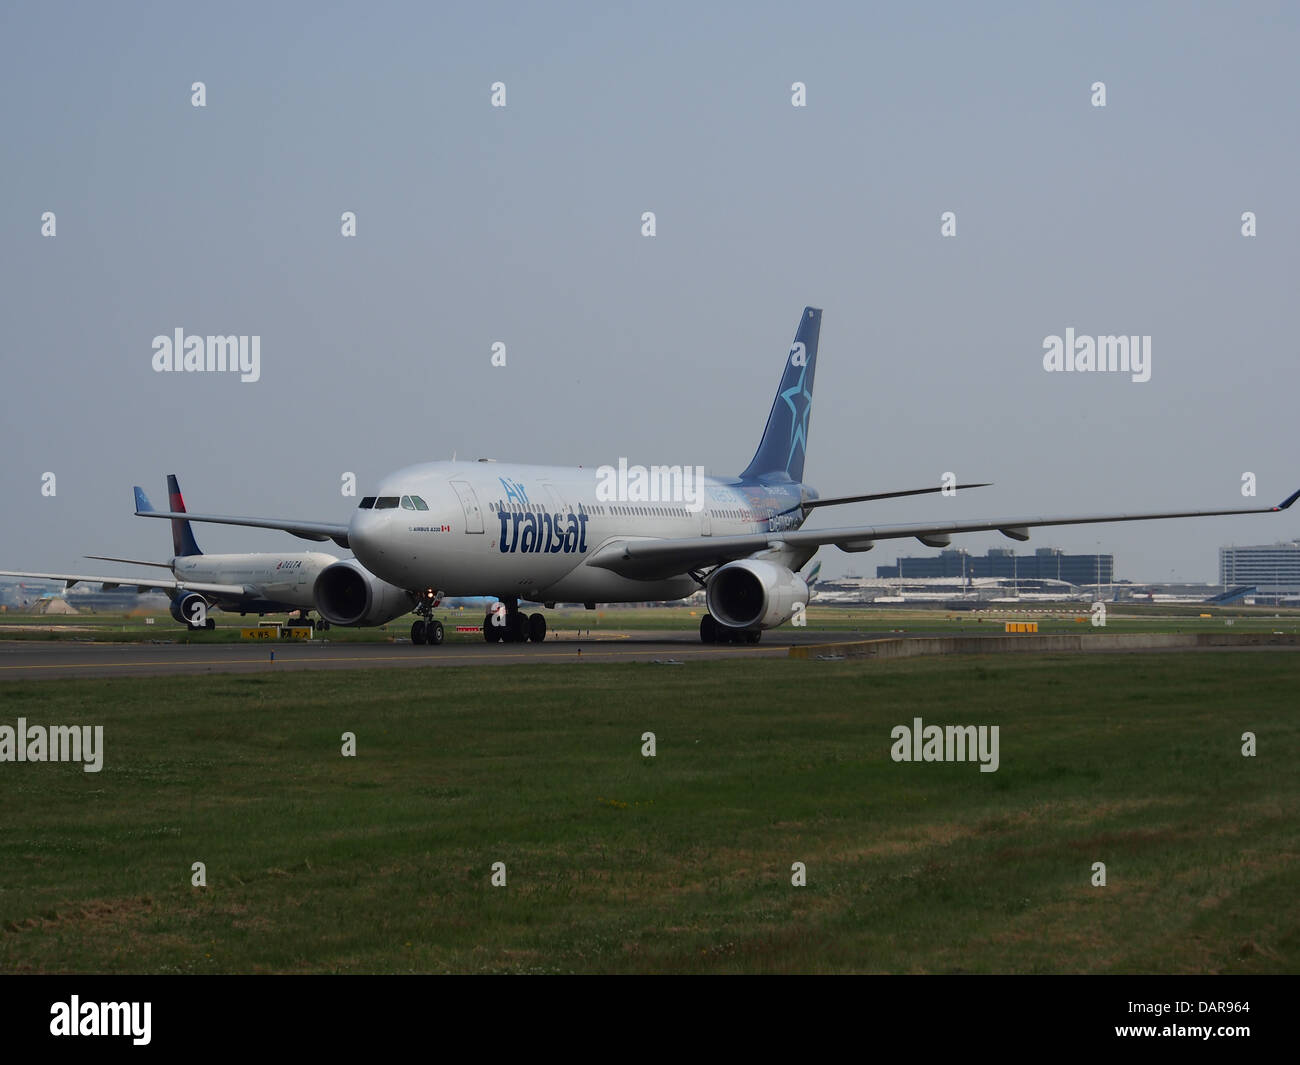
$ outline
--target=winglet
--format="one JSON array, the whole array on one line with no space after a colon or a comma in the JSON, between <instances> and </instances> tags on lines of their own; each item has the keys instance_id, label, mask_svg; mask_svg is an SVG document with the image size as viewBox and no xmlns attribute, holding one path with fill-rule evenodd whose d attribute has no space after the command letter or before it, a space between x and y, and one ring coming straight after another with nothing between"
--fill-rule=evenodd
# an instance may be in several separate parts
<instances>
[{"instance_id":1,"label":"winglet","mask_svg":"<svg viewBox=\"0 0 1300 1065\"><path fill-rule=\"evenodd\" d=\"M136 510L136 514L153 512L155 508L153 507L143 489L139 486L133 486Z\"/></svg>"},{"instance_id":2,"label":"winglet","mask_svg":"<svg viewBox=\"0 0 1300 1065\"><path fill-rule=\"evenodd\" d=\"M1274 511L1282 511L1291 507L1300 496L1300 490L1297 490L1281 503L1273 508Z\"/></svg>"}]
</instances>

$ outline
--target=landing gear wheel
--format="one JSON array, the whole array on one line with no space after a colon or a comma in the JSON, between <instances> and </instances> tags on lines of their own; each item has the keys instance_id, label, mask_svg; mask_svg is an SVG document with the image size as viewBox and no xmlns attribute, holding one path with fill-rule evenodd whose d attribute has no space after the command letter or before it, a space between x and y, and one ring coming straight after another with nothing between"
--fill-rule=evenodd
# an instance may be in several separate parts
<instances>
[{"instance_id":1,"label":"landing gear wheel","mask_svg":"<svg viewBox=\"0 0 1300 1065\"><path fill-rule=\"evenodd\" d=\"M748 644L758 644L761 640L762 634L762 630L750 630L745 633L745 639Z\"/></svg>"},{"instance_id":2,"label":"landing gear wheel","mask_svg":"<svg viewBox=\"0 0 1300 1065\"><path fill-rule=\"evenodd\" d=\"M517 611L508 613L506 628L506 642L520 643L525 642L528 624L525 616Z\"/></svg>"},{"instance_id":3,"label":"landing gear wheel","mask_svg":"<svg viewBox=\"0 0 1300 1065\"><path fill-rule=\"evenodd\" d=\"M423 645L426 641L426 623L422 620L417 620L412 624L410 636L412 644Z\"/></svg>"},{"instance_id":4,"label":"landing gear wheel","mask_svg":"<svg viewBox=\"0 0 1300 1065\"><path fill-rule=\"evenodd\" d=\"M529 641L533 643L540 643L544 641L547 630L546 618L541 613L534 613L527 618L527 631Z\"/></svg>"},{"instance_id":5,"label":"landing gear wheel","mask_svg":"<svg viewBox=\"0 0 1300 1065\"><path fill-rule=\"evenodd\" d=\"M207 618L205 623L204 628L210 631L215 629L215 620L211 618Z\"/></svg>"},{"instance_id":6,"label":"landing gear wheel","mask_svg":"<svg viewBox=\"0 0 1300 1065\"><path fill-rule=\"evenodd\" d=\"M496 643L501 641L505 633L505 626L494 624L494 615L490 610L485 616L483 626L483 632L486 643Z\"/></svg>"},{"instance_id":7,"label":"landing gear wheel","mask_svg":"<svg viewBox=\"0 0 1300 1065\"><path fill-rule=\"evenodd\" d=\"M328 631L330 628L330 623L326 620L323 619L317 622L317 630Z\"/></svg>"},{"instance_id":8,"label":"landing gear wheel","mask_svg":"<svg viewBox=\"0 0 1300 1065\"><path fill-rule=\"evenodd\" d=\"M444 632L443 625L438 620L432 620L427 624L426 631L426 641L428 645L434 646L441 645L444 640Z\"/></svg>"},{"instance_id":9,"label":"landing gear wheel","mask_svg":"<svg viewBox=\"0 0 1300 1065\"><path fill-rule=\"evenodd\" d=\"M712 618L711 614L706 613L701 619L700 626L700 635L702 642L710 644L719 642L719 627L716 621Z\"/></svg>"}]
</instances>

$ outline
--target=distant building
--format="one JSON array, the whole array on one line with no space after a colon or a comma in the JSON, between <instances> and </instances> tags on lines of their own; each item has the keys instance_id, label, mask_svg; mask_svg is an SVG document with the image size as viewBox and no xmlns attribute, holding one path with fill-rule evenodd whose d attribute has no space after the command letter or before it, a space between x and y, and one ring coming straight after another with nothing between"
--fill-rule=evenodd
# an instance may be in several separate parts
<instances>
[{"instance_id":1,"label":"distant building","mask_svg":"<svg viewBox=\"0 0 1300 1065\"><path fill-rule=\"evenodd\" d=\"M881 565L876 568L876 578L893 579L956 577L972 580L991 577L1019 580L1052 580L1080 586L1114 583L1114 556L1109 554L1085 555L1069 555L1056 548L1039 548L1031 555L1016 555L1012 549L1000 548L991 549L983 556L972 555L963 549L949 547L936 556L900 558L895 565Z\"/></svg>"},{"instance_id":2,"label":"distant building","mask_svg":"<svg viewBox=\"0 0 1300 1065\"><path fill-rule=\"evenodd\" d=\"M41 600L62 589L61 583L36 580L16 581L0 580L0 602L15 610L30 609L34 611Z\"/></svg>"},{"instance_id":3,"label":"distant building","mask_svg":"<svg viewBox=\"0 0 1300 1065\"><path fill-rule=\"evenodd\" d=\"M128 613L134 610L165 610L169 603L168 597L156 591L139 594L134 586L104 591L97 584L82 583L71 589L66 589L63 582L30 579L19 582L0 582L0 603L9 607L11 611L52 612L44 604L53 599L66 600L66 604L76 608L72 612Z\"/></svg>"},{"instance_id":4,"label":"distant building","mask_svg":"<svg viewBox=\"0 0 1300 1065\"><path fill-rule=\"evenodd\" d=\"M1254 585L1261 597L1293 597L1300 594L1300 540L1267 545L1220 548L1219 555L1220 584L1229 587L1245 585Z\"/></svg>"},{"instance_id":5,"label":"distant building","mask_svg":"<svg viewBox=\"0 0 1300 1065\"><path fill-rule=\"evenodd\" d=\"M1087 590L1055 579L985 577L969 579L959 577L917 578L846 578L818 583L815 602L819 604L892 603L940 602L954 608L963 602L968 608L980 603L1039 601L1090 601L1095 597Z\"/></svg>"}]
</instances>

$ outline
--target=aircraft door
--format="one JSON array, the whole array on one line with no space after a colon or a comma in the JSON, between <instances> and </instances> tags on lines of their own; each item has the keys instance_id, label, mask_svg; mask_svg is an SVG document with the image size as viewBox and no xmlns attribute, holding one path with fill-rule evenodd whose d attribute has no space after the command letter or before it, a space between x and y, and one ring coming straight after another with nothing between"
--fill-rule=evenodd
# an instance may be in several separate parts
<instances>
[{"instance_id":1,"label":"aircraft door","mask_svg":"<svg viewBox=\"0 0 1300 1065\"><path fill-rule=\"evenodd\" d=\"M549 482L543 482L543 487L546 492L553 509L558 512L563 513L570 509L567 503L553 484Z\"/></svg>"},{"instance_id":2,"label":"aircraft door","mask_svg":"<svg viewBox=\"0 0 1300 1065\"><path fill-rule=\"evenodd\" d=\"M468 482L452 480L451 485L456 492L464 511L466 524L465 529L467 533L483 534L484 530L482 515L476 496L472 487Z\"/></svg>"}]
</instances>

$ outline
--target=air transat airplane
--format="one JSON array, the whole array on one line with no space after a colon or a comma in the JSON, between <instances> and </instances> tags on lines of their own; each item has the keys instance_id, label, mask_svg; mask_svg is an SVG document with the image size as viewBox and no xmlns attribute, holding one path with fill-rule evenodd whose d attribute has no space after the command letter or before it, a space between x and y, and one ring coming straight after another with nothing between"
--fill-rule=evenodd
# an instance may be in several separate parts
<instances>
[{"instance_id":1,"label":"air transat airplane","mask_svg":"<svg viewBox=\"0 0 1300 1065\"><path fill-rule=\"evenodd\" d=\"M386 587L403 589L418 601L412 641L425 642L434 623L431 612L442 596L494 596L500 600L483 620L488 642L540 641L546 636L545 616L520 612L520 601L601 603L677 599L706 588L708 611L699 624L702 641L758 641L763 630L784 624L809 600L809 585L801 571L821 546L834 545L847 552L865 551L881 540L914 537L927 546L946 546L954 533L998 530L1014 540L1027 540L1032 527L1284 511L1300 492L1274 507L1066 517L1026 517L805 531L800 528L815 509L847 503L941 491L943 486L823 499L803 479L822 311L804 309L758 449L746 469L735 478L704 478L697 498L610 497L608 474L600 469L477 462L436 462L406 467L381 480L375 495L365 496L347 524L189 514L191 520L278 529L309 540L331 540L352 551L365 569L336 566L320 574L315 587L317 609L325 619L358 623L386 612ZM174 514L141 512L145 517L172 518Z\"/></svg>"},{"instance_id":2,"label":"air transat airplane","mask_svg":"<svg viewBox=\"0 0 1300 1065\"><path fill-rule=\"evenodd\" d=\"M173 578L148 577L0 572L0 576L15 576L64 581L67 589L78 583L97 583L107 589L135 586L142 593L156 588L170 595L172 618L193 630L215 628L215 620L208 616L210 606L246 615L301 612L303 619L315 607L314 586L321 573L334 565L362 569L354 562L319 552L279 553L203 554L194 538L176 475L167 475L174 555L168 563L88 555L94 559L169 569ZM383 594L393 603L394 617L409 612L415 598L394 587ZM142 489L135 486L136 513L156 513ZM329 628L327 619L319 627Z\"/></svg>"}]
</instances>

